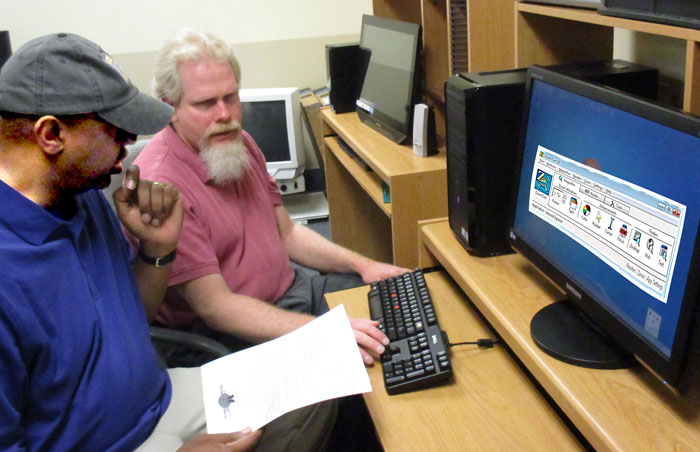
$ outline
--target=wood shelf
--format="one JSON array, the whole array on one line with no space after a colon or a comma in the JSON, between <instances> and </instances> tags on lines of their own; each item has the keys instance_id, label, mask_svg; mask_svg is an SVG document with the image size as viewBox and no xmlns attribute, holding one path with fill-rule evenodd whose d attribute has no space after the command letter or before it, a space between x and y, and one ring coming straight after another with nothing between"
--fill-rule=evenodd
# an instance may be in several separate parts
<instances>
[{"instance_id":1,"label":"wood shelf","mask_svg":"<svg viewBox=\"0 0 700 452\"><path fill-rule=\"evenodd\" d=\"M536 64L545 65L590 60L604 60L612 58L614 28L619 28L682 40L686 41L686 53L683 110L700 116L700 30L636 20L601 15L594 11L567 7L532 4L517 2L516 7L515 67L524 67Z\"/></svg>"},{"instance_id":2,"label":"wood shelf","mask_svg":"<svg viewBox=\"0 0 700 452\"><path fill-rule=\"evenodd\" d=\"M381 179L388 183L395 177L413 174L417 172L428 172L445 170L446 165L446 158L444 152L429 158L418 157L413 154L412 147L408 145L400 145L393 142L361 122L356 112L335 115L332 110L328 109L322 112L323 119L332 130L354 149L357 154L373 169Z\"/></svg>"},{"instance_id":3,"label":"wood shelf","mask_svg":"<svg viewBox=\"0 0 700 452\"><path fill-rule=\"evenodd\" d=\"M382 187L382 180L373 172L368 171L350 156L338 145L336 137L328 137L324 139L326 145L367 194L371 197L384 213L391 218L391 203L384 203Z\"/></svg>"},{"instance_id":4,"label":"wood shelf","mask_svg":"<svg viewBox=\"0 0 700 452\"><path fill-rule=\"evenodd\" d=\"M590 10L559 6L552 6L518 2L516 5L518 12L534 14L604 26L622 28L635 31L685 40L700 41L700 30L649 22L603 15L599 14L595 10Z\"/></svg>"},{"instance_id":5,"label":"wood shelf","mask_svg":"<svg viewBox=\"0 0 700 452\"><path fill-rule=\"evenodd\" d=\"M421 229L421 265L440 263L561 409L597 451L633 452L642 451L695 451L700 441L700 381L695 381L687 394L678 397L642 366L619 370L586 369L559 361L547 355L536 346L530 335L530 323L533 316L542 308L561 298L563 294L519 253L487 258L480 258L469 255L454 237L447 220L425 224Z\"/></svg>"}]
</instances>

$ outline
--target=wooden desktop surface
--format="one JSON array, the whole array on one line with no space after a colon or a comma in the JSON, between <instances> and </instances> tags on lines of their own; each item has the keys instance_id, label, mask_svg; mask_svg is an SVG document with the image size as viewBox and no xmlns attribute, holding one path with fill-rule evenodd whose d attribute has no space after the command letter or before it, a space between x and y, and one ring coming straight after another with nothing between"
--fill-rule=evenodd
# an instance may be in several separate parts
<instances>
[{"instance_id":1,"label":"wooden desktop surface","mask_svg":"<svg viewBox=\"0 0 700 452\"><path fill-rule=\"evenodd\" d=\"M578 451L584 449L565 424L505 349L498 345L491 349L480 349L472 344L451 348L450 355L454 371L453 380L445 385L392 396L387 395L378 363L368 369L373 390L364 396L381 443L387 452L424 451ZM463 295L460 290L444 272L425 274L441 327L447 332L451 342L473 341L479 338L494 338L493 334ZM350 317L368 317L367 286L328 294L327 299L331 307L343 304Z\"/></svg>"},{"instance_id":2,"label":"wooden desktop surface","mask_svg":"<svg viewBox=\"0 0 700 452\"><path fill-rule=\"evenodd\" d=\"M446 220L422 225L421 232L423 247L421 251L421 265L432 265L438 260L559 406L598 451L700 451L700 383L696 377L688 393L677 397L649 372L640 366L622 370L600 370L586 369L561 362L543 353L531 339L529 329L531 319L538 310L561 297L560 291L519 254L485 258L473 257L466 252L453 235Z\"/></svg>"}]
</instances>

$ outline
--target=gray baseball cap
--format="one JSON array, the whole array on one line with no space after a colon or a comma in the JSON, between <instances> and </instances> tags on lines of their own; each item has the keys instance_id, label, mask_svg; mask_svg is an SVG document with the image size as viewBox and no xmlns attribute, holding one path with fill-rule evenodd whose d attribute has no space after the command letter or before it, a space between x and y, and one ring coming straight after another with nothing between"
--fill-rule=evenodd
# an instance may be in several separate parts
<instances>
[{"instance_id":1,"label":"gray baseball cap","mask_svg":"<svg viewBox=\"0 0 700 452\"><path fill-rule=\"evenodd\" d=\"M139 135L156 133L168 124L174 112L172 107L138 90L109 55L96 44L75 34L57 33L32 40L17 50L0 70L0 110L14 113L38 115L70 115L94 113L110 123L128 132Z\"/></svg>"}]
</instances>

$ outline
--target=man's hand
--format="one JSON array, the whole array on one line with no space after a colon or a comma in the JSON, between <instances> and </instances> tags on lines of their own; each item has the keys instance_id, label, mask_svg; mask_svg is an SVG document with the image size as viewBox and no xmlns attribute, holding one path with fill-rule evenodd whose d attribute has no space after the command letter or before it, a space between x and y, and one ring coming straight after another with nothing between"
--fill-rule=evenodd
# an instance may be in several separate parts
<instances>
[{"instance_id":1,"label":"man's hand","mask_svg":"<svg viewBox=\"0 0 700 452\"><path fill-rule=\"evenodd\" d=\"M147 255L155 257L164 256L176 248L183 221L183 209L179 191L174 185L148 181L139 178L139 168L133 164L126 172L123 185L113 193L113 199L119 218L129 232L139 239L141 248Z\"/></svg>"},{"instance_id":2,"label":"man's hand","mask_svg":"<svg viewBox=\"0 0 700 452\"><path fill-rule=\"evenodd\" d=\"M389 340L387 336L378 329L379 322L374 321L367 319L350 318L350 323L355 335L356 341L359 347L362 358L366 365L372 365L374 358L378 358L385 351L385 346L389 344Z\"/></svg>"},{"instance_id":3,"label":"man's hand","mask_svg":"<svg viewBox=\"0 0 700 452\"><path fill-rule=\"evenodd\" d=\"M245 452L253 449L261 437L262 431L258 430L252 432L248 431L217 434L205 434L199 435L188 442L178 449L178 452Z\"/></svg>"},{"instance_id":4,"label":"man's hand","mask_svg":"<svg viewBox=\"0 0 700 452\"><path fill-rule=\"evenodd\" d=\"M371 260L368 260L358 271L364 282L368 284L384 279L402 274L411 270Z\"/></svg>"}]
</instances>

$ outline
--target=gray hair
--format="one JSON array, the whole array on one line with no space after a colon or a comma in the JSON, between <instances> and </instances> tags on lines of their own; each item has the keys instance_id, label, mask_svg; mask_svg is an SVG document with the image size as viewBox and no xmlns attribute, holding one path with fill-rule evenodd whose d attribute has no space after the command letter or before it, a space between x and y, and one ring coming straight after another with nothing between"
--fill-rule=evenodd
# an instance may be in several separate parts
<instances>
[{"instance_id":1,"label":"gray hair","mask_svg":"<svg viewBox=\"0 0 700 452\"><path fill-rule=\"evenodd\" d=\"M241 81L241 72L239 63L235 55L233 48L212 33L190 29L184 29L171 39L167 41L156 57L154 76L152 83L153 93L160 99L166 99L175 104L179 103L182 95L182 86L178 71L178 67L181 62L210 58L223 62L229 62L240 86Z\"/></svg>"}]
</instances>

